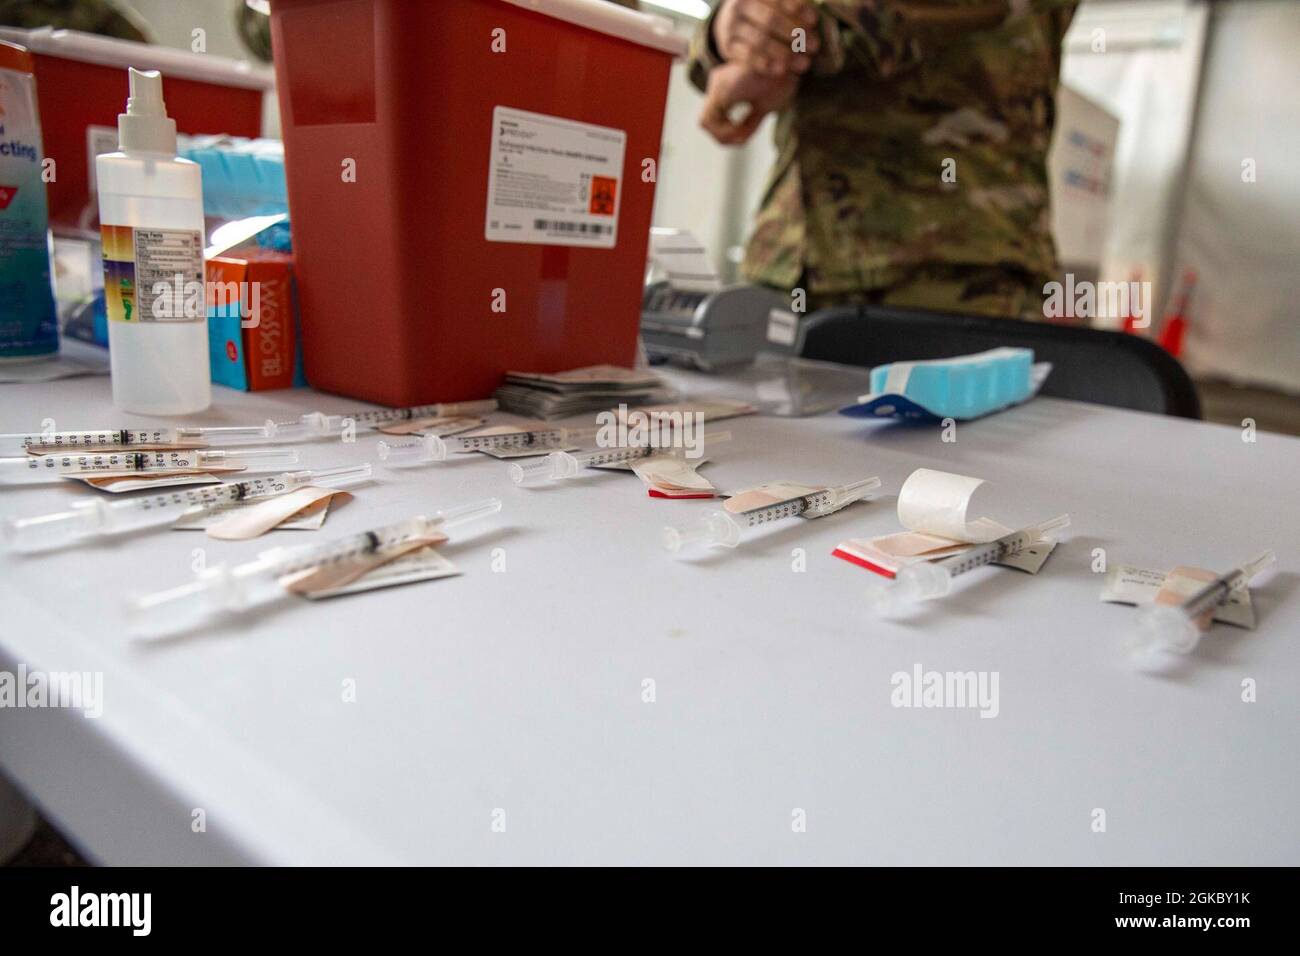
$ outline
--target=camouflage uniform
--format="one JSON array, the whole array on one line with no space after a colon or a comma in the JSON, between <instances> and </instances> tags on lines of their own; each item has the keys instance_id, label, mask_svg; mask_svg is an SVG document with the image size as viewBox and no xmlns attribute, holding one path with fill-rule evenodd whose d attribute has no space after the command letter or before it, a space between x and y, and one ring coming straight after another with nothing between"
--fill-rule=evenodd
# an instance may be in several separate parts
<instances>
[{"instance_id":1,"label":"camouflage uniform","mask_svg":"<svg viewBox=\"0 0 1300 956\"><path fill-rule=\"evenodd\" d=\"M28 28L51 26L129 40L146 41L146 37L140 28L119 9L105 0L0 0L0 25Z\"/></svg>"},{"instance_id":2,"label":"camouflage uniform","mask_svg":"<svg viewBox=\"0 0 1300 956\"><path fill-rule=\"evenodd\" d=\"M1050 229L1046 156L1052 131L1061 44L1077 0L817 0L821 46L791 105L777 118L777 156L742 267L748 279L782 289L805 288L811 309L844 302L861 302L1041 318L1042 286L1056 276L1056 255ZM720 61L712 40L712 16L694 39L690 65L692 81L703 90L709 69Z\"/></svg>"},{"instance_id":3,"label":"camouflage uniform","mask_svg":"<svg viewBox=\"0 0 1300 956\"><path fill-rule=\"evenodd\" d=\"M257 59L267 63L272 62L272 46L270 32L270 17L245 5L241 5L237 12L237 30L244 45Z\"/></svg>"}]
</instances>

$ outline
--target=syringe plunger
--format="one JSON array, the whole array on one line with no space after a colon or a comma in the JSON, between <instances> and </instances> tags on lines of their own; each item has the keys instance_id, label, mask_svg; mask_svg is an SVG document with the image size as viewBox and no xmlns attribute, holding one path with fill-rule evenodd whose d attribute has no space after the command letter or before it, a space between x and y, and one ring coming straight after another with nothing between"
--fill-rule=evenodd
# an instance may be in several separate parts
<instances>
[{"instance_id":1,"label":"syringe plunger","mask_svg":"<svg viewBox=\"0 0 1300 956\"><path fill-rule=\"evenodd\" d=\"M230 568L224 564L203 570L194 580L167 590L137 597L126 604L126 615L130 632L141 637L157 637L185 632L202 625L212 615L226 611L237 611L286 593L275 578L246 572L252 565Z\"/></svg>"},{"instance_id":2,"label":"syringe plunger","mask_svg":"<svg viewBox=\"0 0 1300 956\"><path fill-rule=\"evenodd\" d=\"M580 471L580 465L571 454L563 452L552 452L544 457L511 464L509 469L510 477L515 484L526 486L534 485L549 481L574 477Z\"/></svg>"},{"instance_id":3,"label":"syringe plunger","mask_svg":"<svg viewBox=\"0 0 1300 956\"><path fill-rule=\"evenodd\" d=\"M493 497L472 502L462 505L435 511L428 517L441 527L451 527L462 524L498 513L502 510L502 503L501 499Z\"/></svg>"},{"instance_id":4,"label":"syringe plunger","mask_svg":"<svg viewBox=\"0 0 1300 956\"><path fill-rule=\"evenodd\" d=\"M737 547L740 541L740 528L730 516L721 511L713 511L697 521L683 526L669 526L664 528L662 534L662 542L665 549L673 553L699 546Z\"/></svg>"},{"instance_id":5,"label":"syringe plunger","mask_svg":"<svg viewBox=\"0 0 1300 956\"><path fill-rule=\"evenodd\" d=\"M101 527L105 519L106 508L105 503L97 499L73 503L68 510L27 518L9 517L0 524L0 537L6 548L15 551L31 551L58 547L93 534Z\"/></svg>"},{"instance_id":6,"label":"syringe plunger","mask_svg":"<svg viewBox=\"0 0 1300 956\"><path fill-rule=\"evenodd\" d=\"M880 580L872 582L870 598L877 612L884 612L902 604L943 597L951 591L953 577L945 567L929 562L920 562L900 568L891 584Z\"/></svg>"},{"instance_id":7,"label":"syringe plunger","mask_svg":"<svg viewBox=\"0 0 1300 956\"><path fill-rule=\"evenodd\" d=\"M1272 551L1265 551L1241 567L1220 576L1179 604L1151 604L1139 613L1138 626L1130 647L1131 662L1139 669L1150 672L1168 671L1174 667L1199 644L1202 633L1200 618L1229 599L1235 589L1245 588L1257 573L1274 562L1275 556Z\"/></svg>"},{"instance_id":8,"label":"syringe plunger","mask_svg":"<svg viewBox=\"0 0 1300 956\"><path fill-rule=\"evenodd\" d=\"M428 462L443 461L447 458L447 446L440 436L428 435L410 443L400 444L392 444L386 441L380 441L378 445L378 456L388 467L407 467Z\"/></svg>"}]
</instances>

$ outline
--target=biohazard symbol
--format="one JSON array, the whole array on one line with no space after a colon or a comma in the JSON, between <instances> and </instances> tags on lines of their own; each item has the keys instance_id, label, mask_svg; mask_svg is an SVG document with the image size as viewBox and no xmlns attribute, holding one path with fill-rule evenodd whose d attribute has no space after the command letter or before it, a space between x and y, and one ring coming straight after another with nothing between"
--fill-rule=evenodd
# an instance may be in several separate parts
<instances>
[{"instance_id":1,"label":"biohazard symbol","mask_svg":"<svg viewBox=\"0 0 1300 956\"><path fill-rule=\"evenodd\" d=\"M613 215L615 211L617 180L609 177L593 176L591 190L590 213L596 215Z\"/></svg>"}]
</instances>

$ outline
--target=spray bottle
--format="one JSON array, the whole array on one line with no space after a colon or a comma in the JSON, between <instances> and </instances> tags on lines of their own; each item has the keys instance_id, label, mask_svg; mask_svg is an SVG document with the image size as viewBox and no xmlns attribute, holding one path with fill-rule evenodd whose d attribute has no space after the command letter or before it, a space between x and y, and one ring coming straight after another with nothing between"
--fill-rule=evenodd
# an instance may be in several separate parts
<instances>
[{"instance_id":1,"label":"spray bottle","mask_svg":"<svg viewBox=\"0 0 1300 956\"><path fill-rule=\"evenodd\" d=\"M160 73L129 69L130 93L125 113L118 115L119 152L100 155L96 162L114 404L124 411L156 415L177 415L201 412L211 403L203 256L204 228L200 166L176 155L176 123L167 116Z\"/></svg>"}]
</instances>

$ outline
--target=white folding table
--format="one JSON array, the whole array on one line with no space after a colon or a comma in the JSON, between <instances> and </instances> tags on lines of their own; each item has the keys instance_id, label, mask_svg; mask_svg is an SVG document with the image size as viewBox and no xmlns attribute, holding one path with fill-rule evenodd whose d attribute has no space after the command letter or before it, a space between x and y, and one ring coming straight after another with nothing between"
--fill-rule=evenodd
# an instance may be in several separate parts
<instances>
[{"instance_id":1,"label":"white folding table","mask_svg":"<svg viewBox=\"0 0 1300 956\"><path fill-rule=\"evenodd\" d=\"M821 520L788 522L732 551L679 562L660 549L659 530L716 505L651 499L631 475L601 474L537 490L514 488L504 463L478 456L401 474L383 471L318 532L280 532L258 541L225 543L170 529L37 556L0 555L0 668L103 673L103 716L53 709L0 709L0 766L93 860L108 863L786 864L1300 864L1300 557L1300 439L1228 428L1046 398L958 428L954 443L935 430L825 416L802 420L750 417L725 423L735 439L711 451L706 471L723 490L776 478L837 483L879 474L882 497ZM207 562L245 560L272 544L319 541L491 494L505 501L498 518L467 528L445 550L463 576L226 619L187 639L143 645L124 633L124 597L185 581L200 548ZM1074 524L1039 576L987 568L962 581L954 595L895 622L875 621L863 603L868 572L830 556L837 541L898 530L894 495L917 466L954 471L1015 487L1025 520L1070 511ZM1254 633L1216 626L1181 676L1155 679L1129 670L1122 647L1136 612L1100 602L1095 557L1163 569L1181 563L1227 569L1269 546L1280 561L1254 591L1261 625ZM113 411L107 377L0 388L0 432L144 422ZM999 714L892 706L892 674L923 670L998 673ZM357 402L301 390L246 395L220 389L204 424L243 424L315 410L350 411ZM41 484L0 489L0 516L42 513L96 491ZM308 467L375 459L376 436L363 432L355 442L303 445Z\"/></svg>"}]
</instances>

